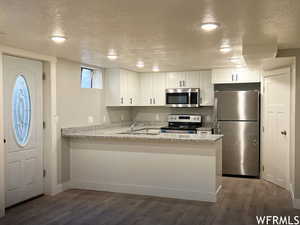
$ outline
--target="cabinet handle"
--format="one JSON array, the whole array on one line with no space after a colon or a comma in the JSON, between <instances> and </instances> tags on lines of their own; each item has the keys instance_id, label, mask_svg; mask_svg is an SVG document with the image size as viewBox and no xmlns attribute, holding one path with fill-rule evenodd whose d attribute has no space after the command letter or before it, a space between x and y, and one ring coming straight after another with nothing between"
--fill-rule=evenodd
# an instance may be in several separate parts
<instances>
[{"instance_id":1,"label":"cabinet handle","mask_svg":"<svg viewBox=\"0 0 300 225\"><path fill-rule=\"evenodd\" d=\"M121 97L121 104L123 104L123 97Z\"/></svg>"},{"instance_id":2,"label":"cabinet handle","mask_svg":"<svg viewBox=\"0 0 300 225\"><path fill-rule=\"evenodd\" d=\"M130 98L130 104L133 104L132 98Z\"/></svg>"},{"instance_id":3,"label":"cabinet handle","mask_svg":"<svg viewBox=\"0 0 300 225\"><path fill-rule=\"evenodd\" d=\"M234 81L234 75L232 73L232 81Z\"/></svg>"},{"instance_id":4,"label":"cabinet handle","mask_svg":"<svg viewBox=\"0 0 300 225\"><path fill-rule=\"evenodd\" d=\"M183 86L181 85L181 81L179 81L179 87Z\"/></svg>"},{"instance_id":5,"label":"cabinet handle","mask_svg":"<svg viewBox=\"0 0 300 225\"><path fill-rule=\"evenodd\" d=\"M183 79L182 83L183 81L183 87L185 87L185 81Z\"/></svg>"},{"instance_id":6,"label":"cabinet handle","mask_svg":"<svg viewBox=\"0 0 300 225\"><path fill-rule=\"evenodd\" d=\"M153 98L153 104L155 104L155 98Z\"/></svg>"},{"instance_id":7,"label":"cabinet handle","mask_svg":"<svg viewBox=\"0 0 300 225\"><path fill-rule=\"evenodd\" d=\"M238 81L238 74L236 74L236 81Z\"/></svg>"},{"instance_id":8,"label":"cabinet handle","mask_svg":"<svg viewBox=\"0 0 300 225\"><path fill-rule=\"evenodd\" d=\"M152 104L152 98L150 98L150 104Z\"/></svg>"}]
</instances>

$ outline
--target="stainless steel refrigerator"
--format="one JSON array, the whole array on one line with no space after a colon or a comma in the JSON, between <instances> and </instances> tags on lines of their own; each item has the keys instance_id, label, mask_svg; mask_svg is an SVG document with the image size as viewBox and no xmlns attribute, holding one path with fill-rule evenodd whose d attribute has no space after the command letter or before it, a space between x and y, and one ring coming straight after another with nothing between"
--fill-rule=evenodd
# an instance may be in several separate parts
<instances>
[{"instance_id":1,"label":"stainless steel refrigerator","mask_svg":"<svg viewBox=\"0 0 300 225\"><path fill-rule=\"evenodd\" d=\"M217 105L217 117L219 129L219 132L224 135L222 153L222 165L223 175L233 175L259 177L259 158L260 154L259 143L259 121L260 117L259 102L259 91L216 91Z\"/></svg>"}]
</instances>

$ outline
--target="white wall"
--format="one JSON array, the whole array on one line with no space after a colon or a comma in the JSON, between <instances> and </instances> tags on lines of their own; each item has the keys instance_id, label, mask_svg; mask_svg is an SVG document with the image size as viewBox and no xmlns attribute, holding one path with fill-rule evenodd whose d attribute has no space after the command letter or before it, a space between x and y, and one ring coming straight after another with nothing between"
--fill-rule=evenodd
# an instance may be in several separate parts
<instances>
[{"instance_id":1,"label":"white wall","mask_svg":"<svg viewBox=\"0 0 300 225\"><path fill-rule=\"evenodd\" d=\"M74 62L62 59L58 59L57 66L57 110L58 122L57 127L58 145L57 149L58 153L58 181L59 183L68 181L70 177L70 153L68 149L68 143L63 140L60 134L61 128L83 126L114 122L121 122L121 117L126 121L130 120L130 108L112 108L106 109L105 104L105 85L103 90L97 89L82 89L80 86L81 72L80 68L81 64L77 62ZM89 124L88 117L93 117L94 122Z\"/></svg>"},{"instance_id":2,"label":"white wall","mask_svg":"<svg viewBox=\"0 0 300 225\"><path fill-rule=\"evenodd\" d=\"M4 160L5 156L4 151L4 145L2 140L4 139L4 129L2 121L2 118L4 118L3 109L3 96L1 93L0 98L0 143L0 161L1 159L0 166L0 217L4 215L5 210L5 189L4 176L5 178L4 169L5 162ZM1 52L0 53L0 90L2 94L3 88L3 72L2 74L3 68L3 56Z\"/></svg>"}]
</instances>

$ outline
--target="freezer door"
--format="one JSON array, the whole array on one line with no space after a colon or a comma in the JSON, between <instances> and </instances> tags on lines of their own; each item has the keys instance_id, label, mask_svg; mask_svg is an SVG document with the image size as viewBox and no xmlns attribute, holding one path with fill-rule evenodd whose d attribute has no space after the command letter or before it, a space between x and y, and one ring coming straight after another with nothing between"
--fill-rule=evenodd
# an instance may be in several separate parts
<instances>
[{"instance_id":1,"label":"freezer door","mask_svg":"<svg viewBox=\"0 0 300 225\"><path fill-rule=\"evenodd\" d=\"M255 121L259 119L259 91L217 91L216 96L218 103L217 112L218 120L233 120L231 121L240 120L250 120Z\"/></svg>"},{"instance_id":2,"label":"freezer door","mask_svg":"<svg viewBox=\"0 0 300 225\"><path fill-rule=\"evenodd\" d=\"M255 122L251 122L241 121L240 122L222 121L220 124L221 132L224 136L223 140L222 153L223 157L222 161L223 165L222 169L224 175L236 175L255 176L259 176L259 123Z\"/></svg>"}]
</instances>

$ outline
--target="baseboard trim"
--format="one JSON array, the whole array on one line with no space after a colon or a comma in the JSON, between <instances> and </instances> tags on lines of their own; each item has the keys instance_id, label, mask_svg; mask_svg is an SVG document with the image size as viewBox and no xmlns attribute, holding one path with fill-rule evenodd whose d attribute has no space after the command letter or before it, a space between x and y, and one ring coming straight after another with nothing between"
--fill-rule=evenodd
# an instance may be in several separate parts
<instances>
[{"instance_id":1,"label":"baseboard trim","mask_svg":"<svg viewBox=\"0 0 300 225\"><path fill-rule=\"evenodd\" d=\"M294 193L293 185L292 184L288 185L290 186L289 189L293 204L293 207L297 209L300 209L300 199L296 199Z\"/></svg>"},{"instance_id":2,"label":"baseboard trim","mask_svg":"<svg viewBox=\"0 0 300 225\"><path fill-rule=\"evenodd\" d=\"M300 209L300 199L295 199L294 198L293 203L294 208L299 209Z\"/></svg>"},{"instance_id":3,"label":"baseboard trim","mask_svg":"<svg viewBox=\"0 0 300 225\"><path fill-rule=\"evenodd\" d=\"M197 191L191 190L186 190L169 188L153 186L144 185L124 184L99 183L75 181L70 181L68 188L83 189L87 190L104 191L132 194L152 196L171 198L181 199L188 200L195 200L199 201L216 202L217 200L217 193L221 190L221 186L219 186L215 193L209 192L205 193Z\"/></svg>"}]
</instances>

